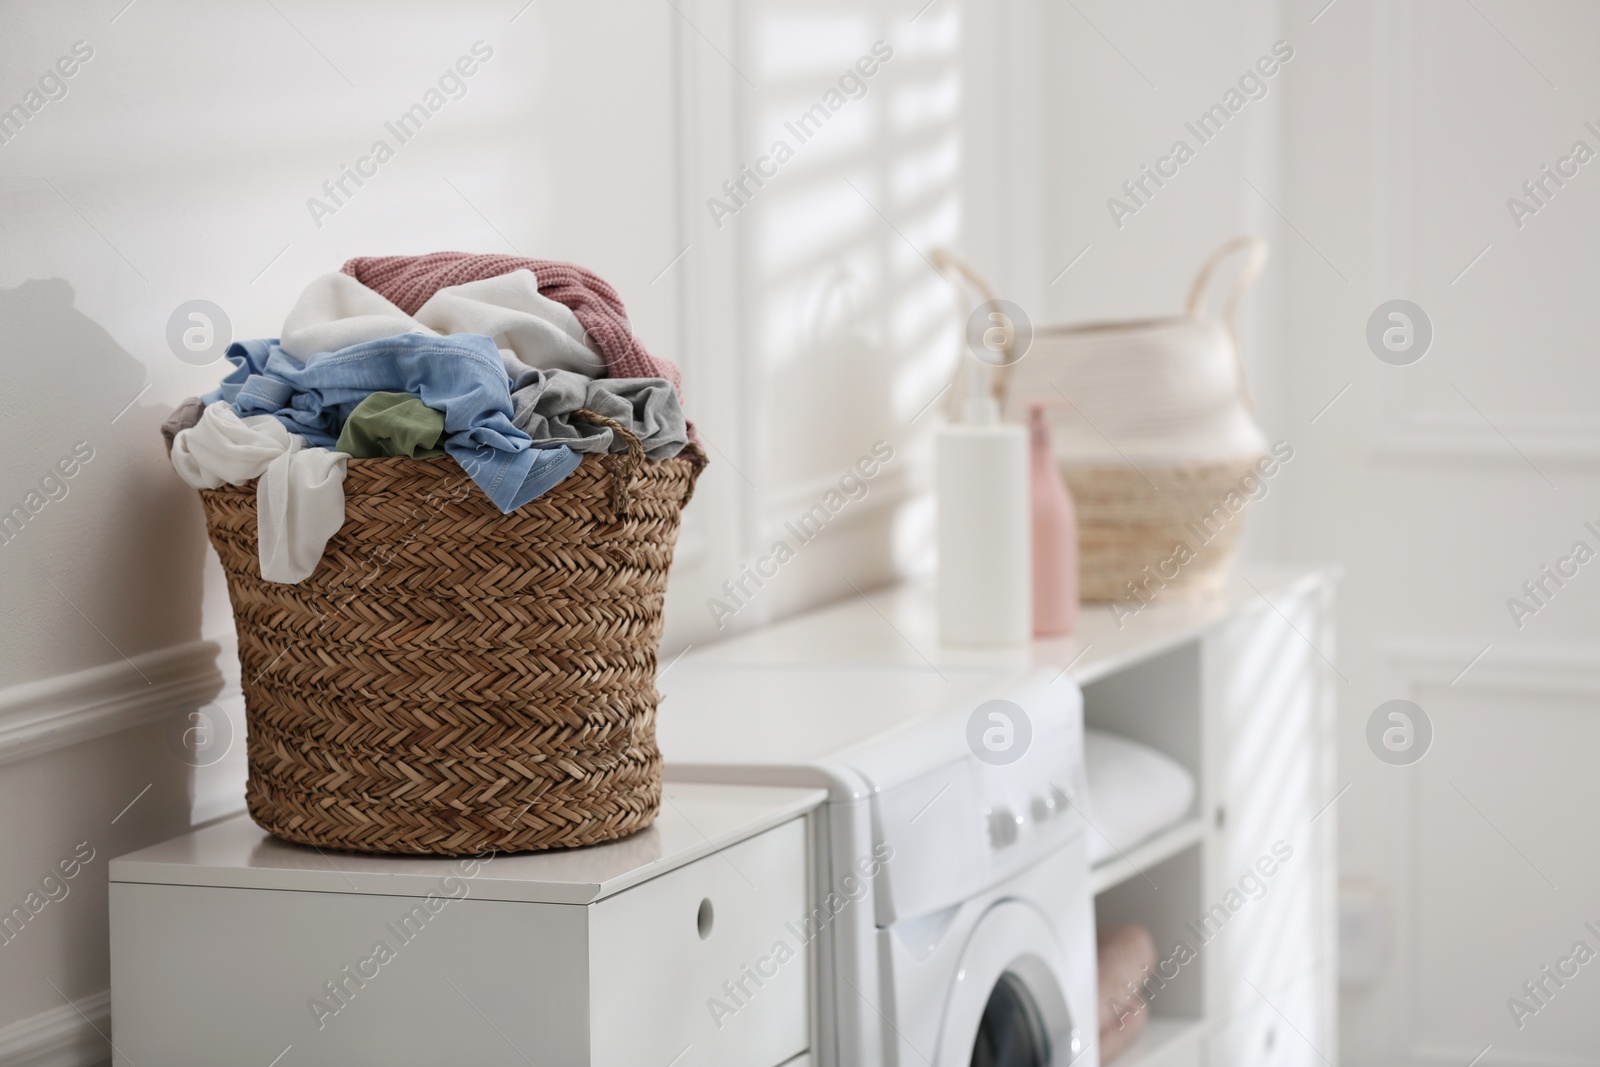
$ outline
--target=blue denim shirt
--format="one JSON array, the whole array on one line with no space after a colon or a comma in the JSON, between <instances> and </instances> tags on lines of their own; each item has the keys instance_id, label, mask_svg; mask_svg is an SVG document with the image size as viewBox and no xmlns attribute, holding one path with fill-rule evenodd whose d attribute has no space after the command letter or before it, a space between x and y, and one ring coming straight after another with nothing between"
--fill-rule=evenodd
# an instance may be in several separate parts
<instances>
[{"instance_id":1,"label":"blue denim shirt","mask_svg":"<svg viewBox=\"0 0 1600 1067\"><path fill-rule=\"evenodd\" d=\"M565 447L534 448L530 436L513 425L508 376L493 340L483 335L459 334L443 337L412 333L357 344L338 351L312 355L303 363L284 353L273 339L233 343L226 354L235 367L203 402L228 401L240 415L273 414L292 432L303 435L310 445L332 448L347 417L361 401L374 391L407 392L445 415L444 447L503 513L514 510L558 484L580 464L582 456Z\"/></svg>"}]
</instances>

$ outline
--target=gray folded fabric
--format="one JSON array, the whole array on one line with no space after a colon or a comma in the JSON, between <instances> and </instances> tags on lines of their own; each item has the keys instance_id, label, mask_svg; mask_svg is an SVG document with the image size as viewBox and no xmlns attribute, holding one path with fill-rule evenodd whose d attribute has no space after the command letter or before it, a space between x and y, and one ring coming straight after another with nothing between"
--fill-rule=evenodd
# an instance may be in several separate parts
<instances>
[{"instance_id":1,"label":"gray folded fabric","mask_svg":"<svg viewBox=\"0 0 1600 1067\"><path fill-rule=\"evenodd\" d=\"M160 428L167 452L170 457L173 447L173 443L177 433L195 426L199 421L204 409L202 401L195 396L185 400L177 407Z\"/></svg>"},{"instance_id":2,"label":"gray folded fabric","mask_svg":"<svg viewBox=\"0 0 1600 1067\"><path fill-rule=\"evenodd\" d=\"M672 384L661 378L593 379L574 371L534 369L501 351L511 380L514 424L532 437L535 448L559 444L581 453L624 452L627 446L609 429L571 418L575 411L586 408L622 424L638 436L649 459L674 458L688 442L685 417Z\"/></svg>"}]
</instances>

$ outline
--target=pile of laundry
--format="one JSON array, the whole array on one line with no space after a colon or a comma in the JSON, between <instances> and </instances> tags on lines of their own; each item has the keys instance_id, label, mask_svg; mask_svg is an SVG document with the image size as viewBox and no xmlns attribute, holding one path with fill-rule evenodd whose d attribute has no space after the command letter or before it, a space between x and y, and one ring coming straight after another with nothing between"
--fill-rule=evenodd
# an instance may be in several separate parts
<instances>
[{"instance_id":1,"label":"pile of laundry","mask_svg":"<svg viewBox=\"0 0 1600 1067\"><path fill-rule=\"evenodd\" d=\"M286 318L280 339L235 342L225 354L232 366L216 391L184 402L162 428L175 470L193 488L256 483L261 577L294 584L310 576L344 517L344 481L348 459L393 456L453 459L504 514L551 490L578 467L584 454L625 451L626 443L610 429L574 416L582 408L615 421L637 436L650 459L674 458L695 435L681 406L681 381L676 365L651 355L633 334L620 298L605 280L571 263L442 251L424 256L358 257L310 283Z\"/></svg>"}]
</instances>

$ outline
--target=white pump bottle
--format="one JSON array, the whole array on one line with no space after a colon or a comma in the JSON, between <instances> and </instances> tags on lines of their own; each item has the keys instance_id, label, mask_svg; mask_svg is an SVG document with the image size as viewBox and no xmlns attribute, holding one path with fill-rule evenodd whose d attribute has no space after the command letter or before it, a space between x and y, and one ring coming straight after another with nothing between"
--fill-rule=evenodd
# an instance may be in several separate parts
<instances>
[{"instance_id":1,"label":"white pump bottle","mask_svg":"<svg viewBox=\"0 0 1600 1067\"><path fill-rule=\"evenodd\" d=\"M1028 642L1032 634L1032 563L1028 432L1021 426L1002 422L999 406L984 382L982 364L974 359L973 380L959 421L939 427L936 436L937 533L939 558L938 605L941 641L954 645L1008 645Z\"/></svg>"}]
</instances>

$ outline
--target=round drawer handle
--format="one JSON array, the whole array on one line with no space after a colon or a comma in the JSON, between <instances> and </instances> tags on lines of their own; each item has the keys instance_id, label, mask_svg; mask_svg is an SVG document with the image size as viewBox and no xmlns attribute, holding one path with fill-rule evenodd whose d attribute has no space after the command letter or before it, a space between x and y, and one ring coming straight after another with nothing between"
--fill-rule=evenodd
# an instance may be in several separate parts
<instances>
[{"instance_id":1,"label":"round drawer handle","mask_svg":"<svg viewBox=\"0 0 1600 1067\"><path fill-rule=\"evenodd\" d=\"M710 898L704 898L700 903L697 914L697 928L700 939L705 940L711 936L714 922L714 909Z\"/></svg>"}]
</instances>

